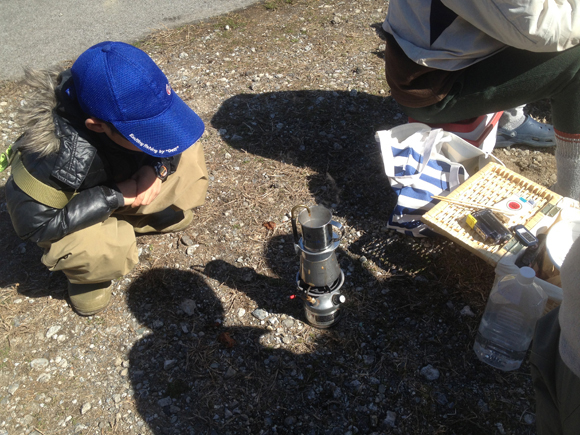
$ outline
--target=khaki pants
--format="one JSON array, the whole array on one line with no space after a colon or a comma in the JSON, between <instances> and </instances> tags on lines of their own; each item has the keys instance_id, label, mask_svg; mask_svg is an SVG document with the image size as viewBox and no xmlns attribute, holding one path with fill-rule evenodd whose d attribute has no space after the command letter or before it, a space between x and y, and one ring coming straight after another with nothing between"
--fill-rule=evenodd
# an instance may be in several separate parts
<instances>
[{"instance_id":1,"label":"khaki pants","mask_svg":"<svg viewBox=\"0 0 580 435\"><path fill-rule=\"evenodd\" d=\"M117 210L105 221L68 235L54 242L45 242L37 244L45 250L41 261L51 271L62 271L72 284L87 284L104 282L118 278L129 272L138 262L135 234L133 227L127 220L144 222L146 216L162 211L170 207L177 210L189 210L203 204L207 190L208 176L204 158L202 145L198 142L183 153L177 171L168 178L162 185L160 193L151 204L137 208L123 207Z\"/></svg>"}]
</instances>

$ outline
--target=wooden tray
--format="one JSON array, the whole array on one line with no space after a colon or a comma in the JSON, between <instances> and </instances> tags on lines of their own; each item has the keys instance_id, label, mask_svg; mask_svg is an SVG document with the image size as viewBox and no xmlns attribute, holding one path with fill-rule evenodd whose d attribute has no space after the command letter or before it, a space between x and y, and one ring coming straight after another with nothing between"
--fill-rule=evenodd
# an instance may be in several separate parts
<instances>
[{"instance_id":1,"label":"wooden tray","mask_svg":"<svg viewBox=\"0 0 580 435\"><path fill-rule=\"evenodd\" d=\"M528 200L532 199L535 203L533 208L519 216L513 224L523 224L529 229L533 228L547 216L551 218L560 210L556 205L562 200L562 196L496 163L490 162L447 196L451 199L471 202L491 207L503 200L515 195L520 196ZM435 231L449 238L495 267L504 255L514 249L521 250L523 246L513 238L504 245L488 245L483 243L476 234L466 223L466 217L469 213L479 209L449 203L441 200L435 207L421 217L421 221L428 225Z\"/></svg>"}]
</instances>

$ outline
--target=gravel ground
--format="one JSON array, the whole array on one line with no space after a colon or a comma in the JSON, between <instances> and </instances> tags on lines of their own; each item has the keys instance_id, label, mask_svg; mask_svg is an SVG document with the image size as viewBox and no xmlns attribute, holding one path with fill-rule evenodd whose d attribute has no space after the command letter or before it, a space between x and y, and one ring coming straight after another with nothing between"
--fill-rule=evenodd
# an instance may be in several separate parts
<instances>
[{"instance_id":1,"label":"gravel ground","mask_svg":"<svg viewBox=\"0 0 580 435\"><path fill-rule=\"evenodd\" d=\"M139 236L140 263L132 273L116 281L112 304L103 314L85 319L74 314L66 301L64 276L50 273L39 263L40 249L17 238L13 233L1 187L0 196L0 435L114 434L535 434L533 393L527 361L518 371L502 373L479 362L470 348L495 274L490 266L446 239L409 239L383 228L395 200L384 174L373 132L406 122L384 80L381 25L388 4L381 0L273 0L234 14L152 35L140 44L165 71L177 92L203 117L208 129L202 138L211 178L206 204L195 211L193 225L178 234ZM302 304L291 298L298 261L292 242L289 214L294 205L326 204L346 230L337 254L346 278L341 322L329 330L314 329L305 322ZM547 187L555 181L553 150L520 148L496 152L508 167ZM0 145L3 150L21 133L16 112L28 91L21 83L4 82L0 84ZM536 118L549 120L547 104L543 101L530 108ZM0 174L3 187L9 171Z\"/></svg>"}]
</instances>

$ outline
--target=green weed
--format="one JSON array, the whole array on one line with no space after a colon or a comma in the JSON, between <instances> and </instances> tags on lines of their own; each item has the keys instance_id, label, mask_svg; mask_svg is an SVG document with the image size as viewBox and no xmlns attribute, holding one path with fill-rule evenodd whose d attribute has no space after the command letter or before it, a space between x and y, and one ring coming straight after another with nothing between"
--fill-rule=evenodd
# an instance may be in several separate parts
<instances>
[{"instance_id":1,"label":"green weed","mask_svg":"<svg viewBox=\"0 0 580 435\"><path fill-rule=\"evenodd\" d=\"M293 4L293 0L274 0L272 1L266 2L264 5L265 9L270 10L276 10L282 4L289 4L289 5Z\"/></svg>"}]
</instances>

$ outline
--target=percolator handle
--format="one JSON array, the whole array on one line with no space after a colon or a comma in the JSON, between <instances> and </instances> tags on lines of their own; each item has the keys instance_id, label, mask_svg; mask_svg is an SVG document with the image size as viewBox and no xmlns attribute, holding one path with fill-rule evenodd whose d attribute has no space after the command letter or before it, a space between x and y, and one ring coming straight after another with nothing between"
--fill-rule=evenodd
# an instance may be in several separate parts
<instances>
[{"instance_id":1,"label":"percolator handle","mask_svg":"<svg viewBox=\"0 0 580 435\"><path fill-rule=\"evenodd\" d=\"M297 227L296 220L293 216L291 220L294 240L294 244L298 246L299 240Z\"/></svg>"},{"instance_id":2,"label":"percolator handle","mask_svg":"<svg viewBox=\"0 0 580 435\"><path fill-rule=\"evenodd\" d=\"M299 236L297 228L296 217L295 211L299 208L304 208L308 210L309 214L311 213L309 208L305 205L300 205L294 206L291 211L291 221L294 239L294 244L297 245L299 244Z\"/></svg>"},{"instance_id":3,"label":"percolator handle","mask_svg":"<svg viewBox=\"0 0 580 435\"><path fill-rule=\"evenodd\" d=\"M337 240L333 237L332 241L340 241L344 236L345 229L344 229L342 224L336 221L332 220L331 219L330 224L340 230L340 236Z\"/></svg>"}]
</instances>

